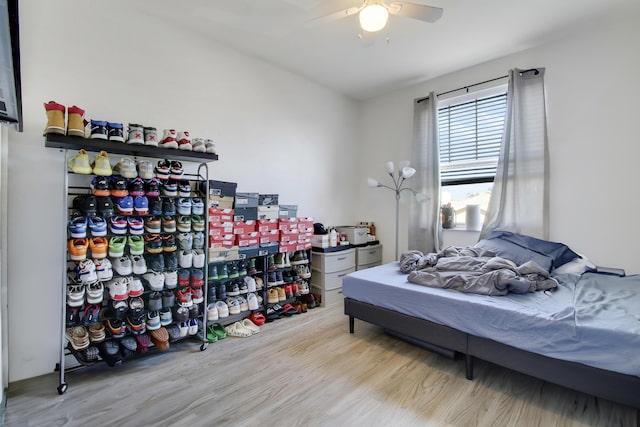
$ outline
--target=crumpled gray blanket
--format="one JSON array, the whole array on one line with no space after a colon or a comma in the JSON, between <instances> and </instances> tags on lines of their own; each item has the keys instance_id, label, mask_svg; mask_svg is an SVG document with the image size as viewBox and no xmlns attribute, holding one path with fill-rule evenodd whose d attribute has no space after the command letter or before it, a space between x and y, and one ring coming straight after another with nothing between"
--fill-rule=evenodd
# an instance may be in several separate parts
<instances>
[{"instance_id":1,"label":"crumpled gray blanket","mask_svg":"<svg viewBox=\"0 0 640 427\"><path fill-rule=\"evenodd\" d=\"M408 281L417 284L441 288L454 289L464 292L495 296L504 295L510 292L517 293L526 293L541 290L555 289L558 285L555 279L548 272L533 261L529 261L519 266L515 265L512 261L496 256L493 252L479 248L469 247L462 248L456 247L449 247L437 253L423 254L419 251L408 251L403 253L400 258L400 268L402 272L409 273Z\"/></svg>"}]
</instances>

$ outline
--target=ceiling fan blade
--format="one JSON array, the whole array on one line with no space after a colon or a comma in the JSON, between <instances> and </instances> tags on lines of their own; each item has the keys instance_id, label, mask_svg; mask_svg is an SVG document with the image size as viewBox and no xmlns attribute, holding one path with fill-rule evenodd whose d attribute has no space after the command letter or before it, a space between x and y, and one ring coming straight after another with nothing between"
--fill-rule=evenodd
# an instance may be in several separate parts
<instances>
[{"instance_id":1,"label":"ceiling fan blade","mask_svg":"<svg viewBox=\"0 0 640 427\"><path fill-rule=\"evenodd\" d=\"M306 21L306 24L311 26L333 22L342 18L356 14L364 7L351 7L346 9L342 9L336 12L333 12L326 15L314 18L310 20Z\"/></svg>"},{"instance_id":2,"label":"ceiling fan blade","mask_svg":"<svg viewBox=\"0 0 640 427\"><path fill-rule=\"evenodd\" d=\"M443 12L442 8L424 5L401 1L397 1L389 4L389 12L396 15L432 23L436 21L442 16Z\"/></svg>"}]
</instances>

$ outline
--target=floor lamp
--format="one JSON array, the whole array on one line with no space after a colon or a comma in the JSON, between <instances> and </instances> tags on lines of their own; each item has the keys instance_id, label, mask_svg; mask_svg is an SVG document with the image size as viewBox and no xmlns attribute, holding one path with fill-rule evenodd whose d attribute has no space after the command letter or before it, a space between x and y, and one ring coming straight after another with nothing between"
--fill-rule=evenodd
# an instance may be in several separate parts
<instances>
[{"instance_id":1,"label":"floor lamp","mask_svg":"<svg viewBox=\"0 0 640 427\"><path fill-rule=\"evenodd\" d=\"M394 174L394 163L390 161L385 163L385 167L393 182L393 186L389 186L382 184L377 180L372 178L368 178L368 185L373 188L386 188L395 192L396 204L395 244L395 260L399 259L398 249L399 229L399 208L401 192L406 190L411 192L413 194L417 194L414 190L408 187L403 187L405 180L409 179L415 174L416 170L409 166L409 161L401 161L399 164L399 169L396 177Z\"/></svg>"}]
</instances>

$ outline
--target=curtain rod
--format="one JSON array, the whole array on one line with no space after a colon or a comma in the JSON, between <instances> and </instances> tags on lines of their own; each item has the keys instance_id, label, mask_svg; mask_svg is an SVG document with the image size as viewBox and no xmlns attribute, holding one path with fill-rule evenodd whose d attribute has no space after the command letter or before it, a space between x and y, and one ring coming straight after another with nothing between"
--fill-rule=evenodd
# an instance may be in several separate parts
<instances>
[{"instance_id":1,"label":"curtain rod","mask_svg":"<svg viewBox=\"0 0 640 427\"><path fill-rule=\"evenodd\" d=\"M502 79L507 78L508 75L498 77L494 78L477 83L465 86L455 89L440 93L435 96L440 96L455 92L466 88L467 94L469 88L477 86ZM527 72L534 71L534 75L538 75L540 71L536 68L529 69L520 71L520 75ZM420 103L424 101L429 99L428 95L427 97L417 99L415 103Z\"/></svg>"}]
</instances>

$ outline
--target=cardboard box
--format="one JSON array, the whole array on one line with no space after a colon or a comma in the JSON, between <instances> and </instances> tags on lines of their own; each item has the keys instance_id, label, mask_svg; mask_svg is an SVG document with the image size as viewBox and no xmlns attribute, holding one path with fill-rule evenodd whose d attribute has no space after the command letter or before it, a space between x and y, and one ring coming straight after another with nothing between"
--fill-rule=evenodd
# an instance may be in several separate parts
<instances>
[{"instance_id":1,"label":"cardboard box","mask_svg":"<svg viewBox=\"0 0 640 427\"><path fill-rule=\"evenodd\" d=\"M279 206L275 205L269 205L265 206L258 206L258 219L278 219Z\"/></svg>"},{"instance_id":2,"label":"cardboard box","mask_svg":"<svg viewBox=\"0 0 640 427\"><path fill-rule=\"evenodd\" d=\"M254 220L254 221L258 219L258 211L257 207L242 208L236 207L234 215L234 221L245 221Z\"/></svg>"},{"instance_id":3,"label":"cardboard box","mask_svg":"<svg viewBox=\"0 0 640 427\"><path fill-rule=\"evenodd\" d=\"M260 241L259 243L260 245L264 245L272 243L277 243L280 239L280 231L278 230L272 230L270 231L263 231L259 232L260 237Z\"/></svg>"},{"instance_id":4,"label":"cardboard box","mask_svg":"<svg viewBox=\"0 0 640 427\"><path fill-rule=\"evenodd\" d=\"M366 245L368 241L368 228L363 227L347 226L336 227L336 232L347 234L347 239L351 245Z\"/></svg>"},{"instance_id":5,"label":"cardboard box","mask_svg":"<svg viewBox=\"0 0 640 427\"><path fill-rule=\"evenodd\" d=\"M313 235L312 240L312 245L313 247L324 248L328 248L330 244L330 237L327 233L323 235Z\"/></svg>"},{"instance_id":6,"label":"cardboard box","mask_svg":"<svg viewBox=\"0 0 640 427\"><path fill-rule=\"evenodd\" d=\"M258 202L259 194L257 193L236 193L235 202L235 208L249 208L258 206Z\"/></svg>"},{"instance_id":7,"label":"cardboard box","mask_svg":"<svg viewBox=\"0 0 640 427\"><path fill-rule=\"evenodd\" d=\"M297 229L292 229L294 230L280 230L280 242L297 242L299 233Z\"/></svg>"},{"instance_id":8,"label":"cardboard box","mask_svg":"<svg viewBox=\"0 0 640 427\"><path fill-rule=\"evenodd\" d=\"M313 230L313 226L314 222L313 218L309 217L299 217L297 218L299 226L298 229L305 228L309 228Z\"/></svg>"},{"instance_id":9,"label":"cardboard box","mask_svg":"<svg viewBox=\"0 0 640 427\"><path fill-rule=\"evenodd\" d=\"M259 194L258 202L258 206L276 206L278 205L278 201L279 195L277 194Z\"/></svg>"},{"instance_id":10,"label":"cardboard box","mask_svg":"<svg viewBox=\"0 0 640 427\"><path fill-rule=\"evenodd\" d=\"M230 196L209 195L207 201L207 206L216 208L225 209L232 209L234 202L234 197Z\"/></svg>"},{"instance_id":11,"label":"cardboard box","mask_svg":"<svg viewBox=\"0 0 640 427\"><path fill-rule=\"evenodd\" d=\"M209 195L218 196L226 196L235 197L236 193L237 183L212 180L207 181L209 182L200 182L200 191L205 194Z\"/></svg>"},{"instance_id":12,"label":"cardboard box","mask_svg":"<svg viewBox=\"0 0 640 427\"><path fill-rule=\"evenodd\" d=\"M296 218L297 216L298 206L296 205L279 205L279 218Z\"/></svg>"},{"instance_id":13,"label":"cardboard box","mask_svg":"<svg viewBox=\"0 0 640 427\"><path fill-rule=\"evenodd\" d=\"M235 246L235 235L231 234L224 235L218 235L210 236L209 241L209 248L213 248L230 247Z\"/></svg>"},{"instance_id":14,"label":"cardboard box","mask_svg":"<svg viewBox=\"0 0 640 427\"><path fill-rule=\"evenodd\" d=\"M279 223L278 219L258 219L257 224L257 231L263 232L266 231L278 230L278 227Z\"/></svg>"},{"instance_id":15,"label":"cardboard box","mask_svg":"<svg viewBox=\"0 0 640 427\"><path fill-rule=\"evenodd\" d=\"M289 230L298 229L298 223L297 218L279 218L278 227L281 230L285 230L283 231Z\"/></svg>"},{"instance_id":16,"label":"cardboard box","mask_svg":"<svg viewBox=\"0 0 640 427\"><path fill-rule=\"evenodd\" d=\"M257 227L257 224L255 220L249 221L233 221L233 234L245 234L255 232Z\"/></svg>"},{"instance_id":17,"label":"cardboard box","mask_svg":"<svg viewBox=\"0 0 640 427\"><path fill-rule=\"evenodd\" d=\"M210 265L215 263L231 261L240 259L239 258L238 246L225 248L221 247L209 248L208 253L208 259Z\"/></svg>"},{"instance_id":18,"label":"cardboard box","mask_svg":"<svg viewBox=\"0 0 640 427\"><path fill-rule=\"evenodd\" d=\"M258 232L252 232L244 234L236 234L236 244L241 247L246 246L257 246L259 243L259 237L260 237Z\"/></svg>"},{"instance_id":19,"label":"cardboard box","mask_svg":"<svg viewBox=\"0 0 640 427\"><path fill-rule=\"evenodd\" d=\"M229 222L233 221L234 213L234 209L227 209L213 208L213 207L208 209L209 222L210 224L215 223Z\"/></svg>"},{"instance_id":20,"label":"cardboard box","mask_svg":"<svg viewBox=\"0 0 640 427\"><path fill-rule=\"evenodd\" d=\"M209 223L209 235L216 237L228 234L233 235L233 222L221 222L217 223Z\"/></svg>"}]
</instances>

